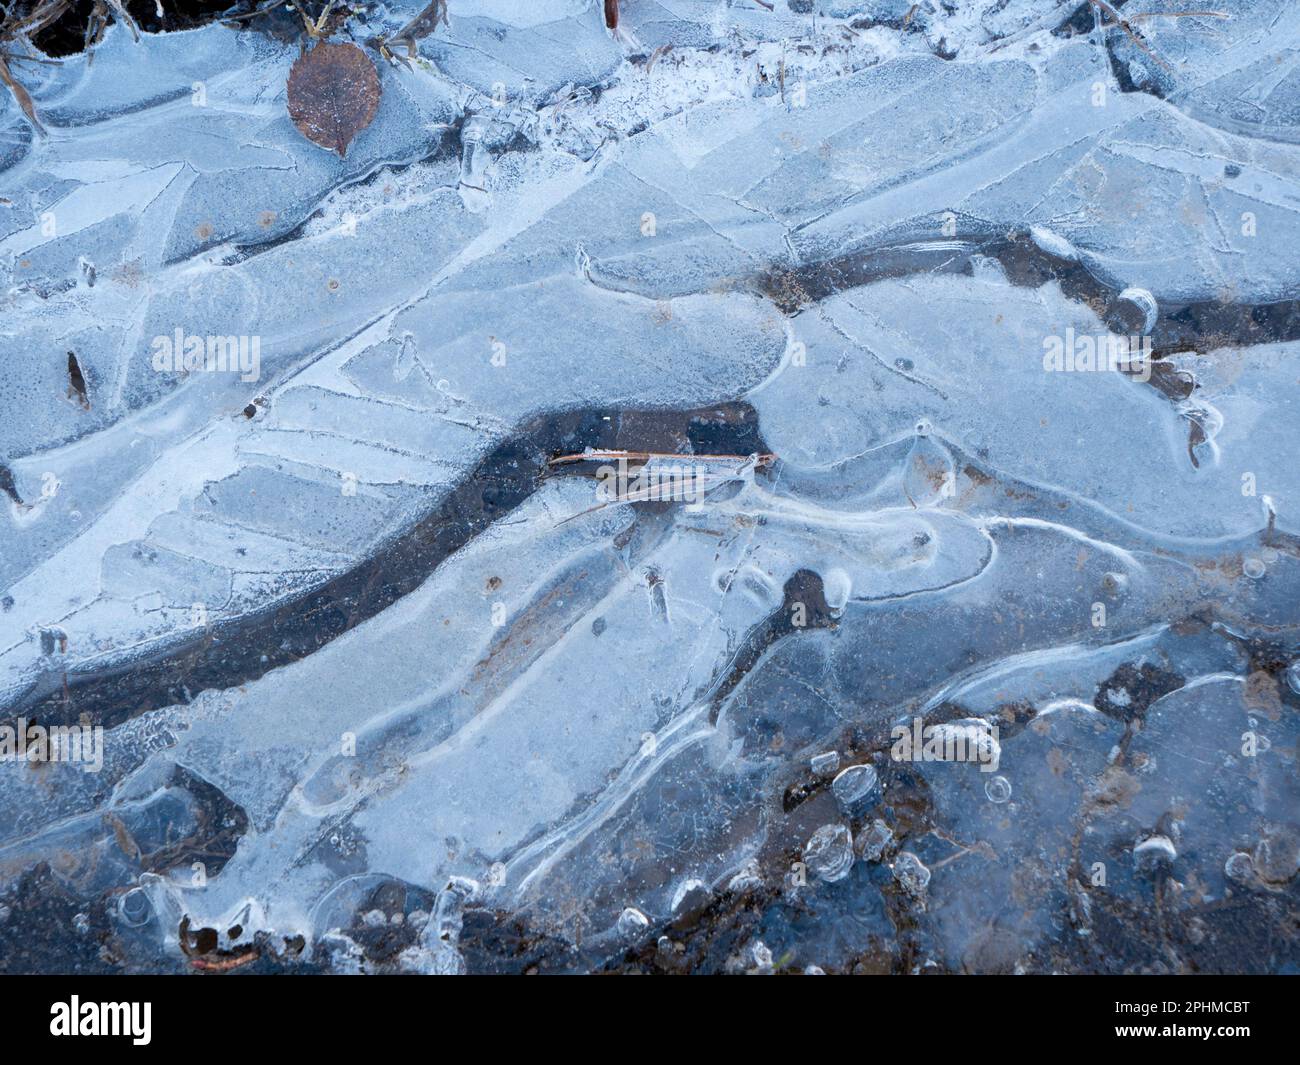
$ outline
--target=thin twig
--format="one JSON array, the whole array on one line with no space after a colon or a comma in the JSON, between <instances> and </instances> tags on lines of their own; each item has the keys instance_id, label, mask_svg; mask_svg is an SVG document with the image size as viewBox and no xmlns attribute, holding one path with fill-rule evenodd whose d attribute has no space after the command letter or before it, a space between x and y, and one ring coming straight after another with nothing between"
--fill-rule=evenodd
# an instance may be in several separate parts
<instances>
[{"instance_id":1,"label":"thin twig","mask_svg":"<svg viewBox=\"0 0 1300 1065\"><path fill-rule=\"evenodd\" d=\"M1189 11L1157 12L1134 13L1127 16L1129 22L1146 19L1161 18L1174 18L1207 17L1226 19L1230 16L1225 12L1206 10Z\"/></svg>"},{"instance_id":2,"label":"thin twig","mask_svg":"<svg viewBox=\"0 0 1300 1065\"><path fill-rule=\"evenodd\" d=\"M761 453L752 455L718 454L685 454L641 451L613 450L592 450L587 452L562 455L549 459L548 464L554 466L590 461L602 461L624 459L631 461L651 461L659 459L692 462L745 462L753 459L758 466L767 465L776 460L776 455L772 453Z\"/></svg>"},{"instance_id":3,"label":"thin twig","mask_svg":"<svg viewBox=\"0 0 1300 1065\"><path fill-rule=\"evenodd\" d=\"M288 0L272 0L272 2L248 12L237 14L221 16L221 22L226 23L241 21L258 17L260 15L268 13L283 5Z\"/></svg>"},{"instance_id":4,"label":"thin twig","mask_svg":"<svg viewBox=\"0 0 1300 1065\"><path fill-rule=\"evenodd\" d=\"M1168 63L1156 54L1106 0L1088 0L1092 6L1105 14L1109 14L1113 21L1112 25L1121 28L1125 33L1138 47L1155 61L1168 70L1174 69ZM1103 28L1112 28L1103 21Z\"/></svg>"},{"instance_id":5,"label":"thin twig","mask_svg":"<svg viewBox=\"0 0 1300 1065\"><path fill-rule=\"evenodd\" d=\"M314 37L320 36L324 30L326 21L333 10L335 4L335 0L329 0L316 22L314 30L310 33Z\"/></svg>"}]
</instances>

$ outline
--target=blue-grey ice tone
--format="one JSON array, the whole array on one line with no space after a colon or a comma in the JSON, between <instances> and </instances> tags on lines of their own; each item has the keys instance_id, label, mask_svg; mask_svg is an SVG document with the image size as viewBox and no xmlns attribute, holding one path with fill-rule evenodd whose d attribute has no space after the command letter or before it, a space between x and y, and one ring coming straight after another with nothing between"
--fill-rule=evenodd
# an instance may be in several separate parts
<instances>
[{"instance_id":1,"label":"blue-grey ice tone","mask_svg":"<svg viewBox=\"0 0 1300 1065\"><path fill-rule=\"evenodd\" d=\"M141 36L114 23L94 50L51 65L16 62L45 132L0 94L0 725L33 716L105 726L102 768L0 759L0 943L25 930L112 970L225 964L348 971L578 970L1079 972L1298 969L1300 942L1258 930L1296 908L1300 852L1300 130L1300 7L1285 0L1214 0L1215 15L1176 16L1173 0L1130 0L1131 33L1080 0L624 0L617 32L591 0L449 0L447 22L391 63L370 45L418 15L420 0L391 0L334 35L366 47L383 84L377 117L339 158L300 135L285 109L285 80L300 47L247 24ZM598 441L606 450L671 454L709 468L698 499L601 498L589 462L545 463ZM996 728L996 763L896 757L894 733L917 720L965 736ZM157 369L158 337L255 340L255 372ZM23 918L38 886L67 908ZM359 606L388 581L402 585L374 611ZM1123 370L1101 364L1115 349L1139 355Z\"/></svg>"}]
</instances>

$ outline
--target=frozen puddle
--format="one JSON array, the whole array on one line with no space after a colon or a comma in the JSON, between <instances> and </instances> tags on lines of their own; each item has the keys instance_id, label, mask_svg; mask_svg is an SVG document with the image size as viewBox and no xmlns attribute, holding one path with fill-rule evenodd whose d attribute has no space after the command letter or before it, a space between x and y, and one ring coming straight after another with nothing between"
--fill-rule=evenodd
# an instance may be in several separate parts
<instances>
[{"instance_id":1,"label":"frozen puddle","mask_svg":"<svg viewBox=\"0 0 1300 1065\"><path fill-rule=\"evenodd\" d=\"M1300 965L1300 940L1280 930L1300 888L1300 257L1300 11L1284 0L1228 0L1192 17L1163 0L1123 6L1141 41L1073 1L624 0L616 33L590 0L450 0L446 24L408 30L420 3L374 5L329 38L362 46L383 91L342 157L311 142L285 107L298 24L263 18L140 36L115 23L88 57L12 62L41 130L9 92L0 109L0 971L526 971L1286 971Z\"/></svg>"}]
</instances>

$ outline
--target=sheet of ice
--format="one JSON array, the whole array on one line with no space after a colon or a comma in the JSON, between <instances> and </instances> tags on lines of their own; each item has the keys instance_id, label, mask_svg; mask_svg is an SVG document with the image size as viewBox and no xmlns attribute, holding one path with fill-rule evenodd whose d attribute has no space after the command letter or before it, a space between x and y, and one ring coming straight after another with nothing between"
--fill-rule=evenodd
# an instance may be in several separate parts
<instances>
[{"instance_id":1,"label":"sheet of ice","mask_svg":"<svg viewBox=\"0 0 1300 1065\"><path fill-rule=\"evenodd\" d=\"M1214 922L1226 896L1264 915L1296 882L1297 558L1297 166L1294 5L1229 0L1228 16L1143 20L1160 65L1075 3L657 0L626 4L617 35L590 0L457 0L409 64L379 60L382 106L342 159L307 142L288 119L282 86L299 47L245 27L143 36L112 26L93 56L21 69L49 136L37 136L7 96L0 116L0 724L32 711L70 722L90 707L108 723L100 768L0 762L0 946L16 901L51 883L82 907L123 968L183 966L193 928L218 932L218 957L363 970L510 968L484 927L518 920L555 968L771 969L773 956L829 969L926 967L986 971L1293 964L1294 941L1262 963ZM590 445L677 455L654 467L707 467L703 498L602 498L589 463L547 464ZM890 729L917 716L951 729L1000 724L999 767L896 760ZM1133 308L1159 359L1142 374L1048 369L1053 341L1107 345ZM257 372L159 372L152 350L174 334L257 338ZM424 6L408 0L371 11L366 34L394 32ZM851 809L830 781L862 765L877 782ZM1159 899L1172 954L1153 958L1145 916ZM707 932L720 913L750 936L723 948ZM1166 0L1133 0L1126 13L1169 12Z\"/></svg>"}]
</instances>

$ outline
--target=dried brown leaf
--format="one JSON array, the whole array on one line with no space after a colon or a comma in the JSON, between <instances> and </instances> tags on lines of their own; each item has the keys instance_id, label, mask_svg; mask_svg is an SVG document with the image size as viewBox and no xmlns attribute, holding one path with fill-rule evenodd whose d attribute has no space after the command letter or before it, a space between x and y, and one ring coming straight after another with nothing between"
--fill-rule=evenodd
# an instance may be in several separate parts
<instances>
[{"instance_id":1,"label":"dried brown leaf","mask_svg":"<svg viewBox=\"0 0 1300 1065\"><path fill-rule=\"evenodd\" d=\"M343 156L352 140L372 122L377 111L381 90L377 72L371 60L355 44L321 42L300 56L291 69L287 85L287 103L290 116L301 133L314 143Z\"/></svg>"},{"instance_id":2,"label":"dried brown leaf","mask_svg":"<svg viewBox=\"0 0 1300 1065\"><path fill-rule=\"evenodd\" d=\"M618 0L604 0L604 12L607 28L612 29L617 29L619 21L619 4Z\"/></svg>"}]
</instances>

